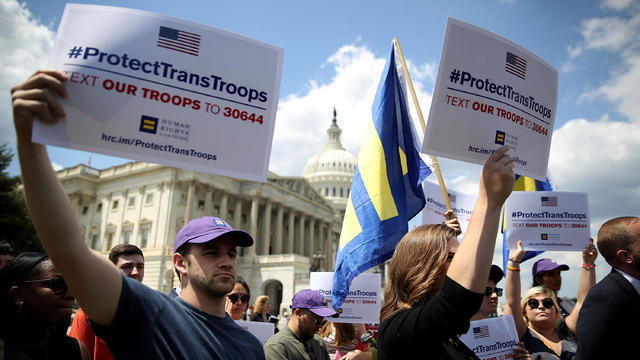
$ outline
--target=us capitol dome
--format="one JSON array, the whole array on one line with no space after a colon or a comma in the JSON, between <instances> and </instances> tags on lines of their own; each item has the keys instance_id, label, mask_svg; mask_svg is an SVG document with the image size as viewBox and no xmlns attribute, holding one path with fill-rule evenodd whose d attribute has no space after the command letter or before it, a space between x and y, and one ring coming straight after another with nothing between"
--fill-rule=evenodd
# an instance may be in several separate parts
<instances>
[{"instance_id":1,"label":"us capitol dome","mask_svg":"<svg viewBox=\"0 0 640 360\"><path fill-rule=\"evenodd\" d=\"M336 111L334 107L332 123L327 130L328 138L328 142L320 152L312 157L308 160L303 171L303 177L323 196L327 199L336 210L338 210L343 217L346 206L351 184L354 176L357 163L356 157L347 151L342 145L340 141L340 136L342 131L337 124Z\"/></svg>"}]
</instances>

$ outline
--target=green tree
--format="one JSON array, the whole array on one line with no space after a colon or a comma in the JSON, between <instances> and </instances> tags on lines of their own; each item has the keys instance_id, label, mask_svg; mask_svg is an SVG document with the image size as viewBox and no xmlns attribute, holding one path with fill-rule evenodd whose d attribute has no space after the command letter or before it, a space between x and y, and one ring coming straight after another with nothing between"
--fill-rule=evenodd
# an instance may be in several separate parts
<instances>
[{"instance_id":1,"label":"green tree","mask_svg":"<svg viewBox=\"0 0 640 360\"><path fill-rule=\"evenodd\" d=\"M6 170L11 162L13 154L6 143L0 146L0 239L9 242L17 253L28 251L36 251L40 252L44 251L38 239L27 210L23 194L18 187L21 183L20 177L11 177Z\"/></svg>"}]
</instances>

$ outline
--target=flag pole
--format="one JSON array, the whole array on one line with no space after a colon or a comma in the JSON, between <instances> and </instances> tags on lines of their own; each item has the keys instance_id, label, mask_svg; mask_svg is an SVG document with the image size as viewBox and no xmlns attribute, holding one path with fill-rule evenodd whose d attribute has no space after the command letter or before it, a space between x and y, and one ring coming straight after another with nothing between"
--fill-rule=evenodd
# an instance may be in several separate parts
<instances>
[{"instance_id":1,"label":"flag pole","mask_svg":"<svg viewBox=\"0 0 640 360\"><path fill-rule=\"evenodd\" d=\"M420 122L422 129L424 135L426 131L426 126L418 100L413 86L403 54L397 37L394 37L393 42L398 51L399 58L402 63L405 77L407 80L409 87L413 100ZM451 204L441 172L438 161L436 157L432 155L430 155L437 178L440 186L447 210L452 210ZM455 214L453 214L452 218L455 218Z\"/></svg>"}]
</instances>

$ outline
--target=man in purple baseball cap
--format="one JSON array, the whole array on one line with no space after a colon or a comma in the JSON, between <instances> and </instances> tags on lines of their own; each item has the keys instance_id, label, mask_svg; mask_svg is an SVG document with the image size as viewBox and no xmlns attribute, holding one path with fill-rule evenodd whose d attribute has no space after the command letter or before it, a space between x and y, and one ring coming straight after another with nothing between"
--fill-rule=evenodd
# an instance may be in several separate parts
<instances>
[{"instance_id":1,"label":"man in purple baseball cap","mask_svg":"<svg viewBox=\"0 0 640 360\"><path fill-rule=\"evenodd\" d=\"M248 234L236 231L219 219L211 218L197 219L186 225L177 238L177 252L173 258L175 268L179 271L183 290L179 297L172 298L127 276L114 264L95 251L89 248L81 232L76 213L48 158L46 146L32 141L33 121L54 122L66 116L58 99L72 94L64 88L68 75L56 70L40 70L12 89L12 101L17 145L21 167L21 174L30 215L39 238L90 320L95 334L105 340L114 358L141 359L264 359L264 352L258 339L239 326L225 311L226 294L234 287L237 268L237 246L249 246L254 242Z\"/></svg>"},{"instance_id":2,"label":"man in purple baseball cap","mask_svg":"<svg viewBox=\"0 0 640 360\"><path fill-rule=\"evenodd\" d=\"M326 348L326 344L322 338L316 333L326 322L325 317L334 316L338 315L328 304L320 293L309 289L300 291L294 295L291 306L292 314L286 327L268 340L264 346L266 359L309 359L328 360L329 356Z\"/></svg>"}]
</instances>

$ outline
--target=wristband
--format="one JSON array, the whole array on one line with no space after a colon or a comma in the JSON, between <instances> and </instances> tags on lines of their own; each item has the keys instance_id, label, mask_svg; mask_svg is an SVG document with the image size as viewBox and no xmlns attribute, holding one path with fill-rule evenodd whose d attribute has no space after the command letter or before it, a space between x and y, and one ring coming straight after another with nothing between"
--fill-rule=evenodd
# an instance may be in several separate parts
<instances>
[{"instance_id":1,"label":"wristband","mask_svg":"<svg viewBox=\"0 0 640 360\"><path fill-rule=\"evenodd\" d=\"M515 272L520 272L520 268L515 267L507 266L507 270Z\"/></svg>"},{"instance_id":2,"label":"wristband","mask_svg":"<svg viewBox=\"0 0 640 360\"><path fill-rule=\"evenodd\" d=\"M582 268L587 269L595 269L596 265L595 264L591 265L587 264L582 264Z\"/></svg>"}]
</instances>

